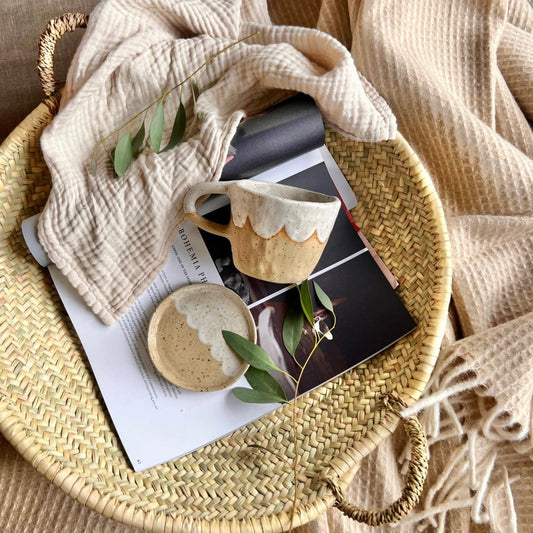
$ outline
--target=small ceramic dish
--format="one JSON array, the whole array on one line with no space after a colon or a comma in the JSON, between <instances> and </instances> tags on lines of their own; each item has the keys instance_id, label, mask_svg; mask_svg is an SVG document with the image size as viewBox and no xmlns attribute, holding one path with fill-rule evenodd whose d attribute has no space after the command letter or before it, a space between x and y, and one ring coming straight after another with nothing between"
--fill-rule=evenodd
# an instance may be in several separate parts
<instances>
[{"instance_id":1,"label":"small ceramic dish","mask_svg":"<svg viewBox=\"0 0 533 533\"><path fill-rule=\"evenodd\" d=\"M256 343L256 330L254 320L244 301L232 291L221 285L202 283L185 286L177 290L160 303L151 319L148 332L148 349L153 362L159 372L169 381L181 388L194 391L212 391L224 389L236 382L247 370L248 364L237 355L227 344L222 335L222 330L229 330L239 334L251 341Z\"/></svg>"}]
</instances>

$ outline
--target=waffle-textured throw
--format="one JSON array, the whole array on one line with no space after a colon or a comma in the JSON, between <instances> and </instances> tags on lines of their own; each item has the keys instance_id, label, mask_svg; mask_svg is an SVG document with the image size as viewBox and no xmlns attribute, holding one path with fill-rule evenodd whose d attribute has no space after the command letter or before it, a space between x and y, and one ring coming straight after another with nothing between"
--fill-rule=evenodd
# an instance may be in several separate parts
<instances>
[{"instance_id":1,"label":"waffle-textured throw","mask_svg":"<svg viewBox=\"0 0 533 533\"><path fill-rule=\"evenodd\" d=\"M52 193L40 220L39 237L51 260L60 268L99 317L111 325L147 287L165 263L175 232L184 219L182 200L189 187L198 182L219 179L231 139L240 120L297 91L312 95L330 125L359 140L376 141L394 137L396 123L391 111L371 85L358 74L349 51L330 36L315 29L271 25L265 1L207 0L104 0L91 15L89 26L70 69L60 112L42 136L42 149L52 175ZM166 97L167 130L162 141L166 143L181 96L188 112L187 141L160 155L147 147L119 180L114 178L108 154L121 135L131 128L133 137L144 118L148 128L155 105L126 128L114 132L170 88L179 84L214 55L213 59L193 77L201 92L194 112L191 86L186 84ZM250 35L248 39L217 54L231 44ZM98 162L96 172L92 173L92 157ZM105 149L98 143L110 135Z\"/></svg>"},{"instance_id":2,"label":"waffle-textured throw","mask_svg":"<svg viewBox=\"0 0 533 533\"><path fill-rule=\"evenodd\" d=\"M441 354L423 398L408 411L419 411L430 443L429 474L419 507L393 530L404 533L418 531L533 532L533 448L532 433L533 363L533 92L533 8L529 0L445 0L431 3L426 0L360 0L316 2L314 12L302 0L288 12L279 0L279 15L272 12L273 20L313 25L334 35L351 50L358 68L384 97L396 115L399 128L429 171L443 203L452 245L453 275L449 328ZM348 500L362 508L382 508L399 496L404 482L397 460L406 461L402 451L404 437L398 432L364 460L350 488ZM328 533L391 530L357 525L333 511L300 531Z\"/></svg>"}]
</instances>

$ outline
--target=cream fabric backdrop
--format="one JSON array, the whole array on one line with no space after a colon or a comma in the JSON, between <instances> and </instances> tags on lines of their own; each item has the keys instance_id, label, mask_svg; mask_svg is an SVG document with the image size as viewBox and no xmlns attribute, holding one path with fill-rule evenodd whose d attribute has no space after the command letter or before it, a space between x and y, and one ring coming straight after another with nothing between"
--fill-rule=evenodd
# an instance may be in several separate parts
<instances>
[{"instance_id":1,"label":"cream fabric backdrop","mask_svg":"<svg viewBox=\"0 0 533 533\"><path fill-rule=\"evenodd\" d=\"M430 472L420 505L395 531L437 530L444 531L533 531L531 408L533 385L533 140L530 122L533 118L533 10L527 0L480 0L428 2L424 0L275 1L270 4L273 22L316 26L333 34L351 50L358 67L393 108L400 130L422 159L443 200L453 247L454 268L453 297L447 334L439 361L428 389L418 406L430 443ZM8 532L125 532L133 529L109 521L79 505L40 477L2 440L0 447L0 486L3 492L0 507L0 530ZM362 507L383 507L397 497L403 485L402 472L406 457L402 435L397 433L363 461L349 491L349 499ZM297 532L346 533L377 530L353 523L334 509Z\"/></svg>"}]
</instances>

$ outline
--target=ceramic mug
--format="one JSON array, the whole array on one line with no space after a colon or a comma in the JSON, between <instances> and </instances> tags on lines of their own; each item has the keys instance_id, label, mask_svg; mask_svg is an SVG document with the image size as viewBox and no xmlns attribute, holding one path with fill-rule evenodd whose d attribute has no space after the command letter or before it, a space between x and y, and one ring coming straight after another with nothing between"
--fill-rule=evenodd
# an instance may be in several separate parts
<instances>
[{"instance_id":1,"label":"ceramic mug","mask_svg":"<svg viewBox=\"0 0 533 533\"><path fill-rule=\"evenodd\" d=\"M300 282L309 277L320 258L335 222L341 203L337 197L276 183L270 183L248 180L202 183L192 187L184 198L184 209L187 217L199 228L230 240L235 267L246 275L267 281L279 283L291 283ZM226 225L207 220L197 212L197 203L210 194L225 194L230 198L231 221Z\"/></svg>"}]
</instances>

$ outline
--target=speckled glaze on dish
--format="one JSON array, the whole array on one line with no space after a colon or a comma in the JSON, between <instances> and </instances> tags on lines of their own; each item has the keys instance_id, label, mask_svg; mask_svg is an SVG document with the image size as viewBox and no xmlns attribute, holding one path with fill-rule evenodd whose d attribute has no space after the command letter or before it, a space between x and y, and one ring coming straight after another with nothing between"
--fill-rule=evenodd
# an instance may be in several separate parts
<instances>
[{"instance_id":1,"label":"speckled glaze on dish","mask_svg":"<svg viewBox=\"0 0 533 533\"><path fill-rule=\"evenodd\" d=\"M243 375L248 366L226 343L221 334L224 329L236 332L255 343L256 331L252 316L245 304L234 292L222 286L211 284L196 284L184 287L170 295L159 305L151 319L148 335L148 346L151 358L159 372L167 379L180 387L195 391L213 391L228 387Z\"/></svg>"},{"instance_id":2,"label":"speckled glaze on dish","mask_svg":"<svg viewBox=\"0 0 533 533\"><path fill-rule=\"evenodd\" d=\"M197 184L191 188L184 201L185 214L194 224L207 231L227 238L231 241L234 265L242 272L256 278L279 283L300 282L309 276L318 262L334 225L341 204L338 198L276 183L268 183L246 180ZM226 226L207 220L196 212L196 203L198 199L211 193L228 194L231 202L231 221Z\"/></svg>"}]
</instances>

